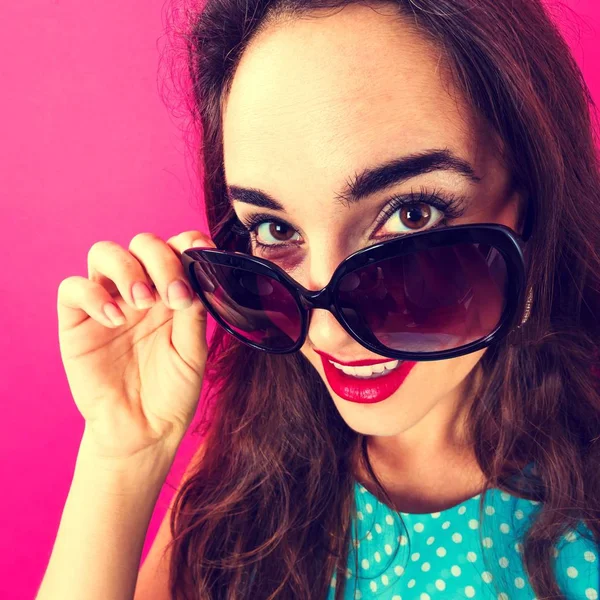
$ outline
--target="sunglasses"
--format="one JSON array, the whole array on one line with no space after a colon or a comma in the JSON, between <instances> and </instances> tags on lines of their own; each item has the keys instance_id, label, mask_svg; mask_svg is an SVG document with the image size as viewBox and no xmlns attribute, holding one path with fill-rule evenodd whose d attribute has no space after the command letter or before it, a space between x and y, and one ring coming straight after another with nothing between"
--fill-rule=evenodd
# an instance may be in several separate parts
<instances>
[{"instance_id":1,"label":"sunglasses","mask_svg":"<svg viewBox=\"0 0 600 600\"><path fill-rule=\"evenodd\" d=\"M513 329L521 327L528 318L532 301L531 288L525 300L526 279L524 257L525 242L511 229L501 224L469 224L440 228L412 234L364 248L350 255L339 264L327 286L317 292L306 289L271 261L240 252L210 248L193 248L182 252L181 261L190 284L216 322L237 339L253 348L276 354L294 353L303 346L307 335L311 310L320 309L330 311L347 333L364 347L379 355L400 360L423 361L452 358L474 352L500 340Z\"/></svg>"}]
</instances>

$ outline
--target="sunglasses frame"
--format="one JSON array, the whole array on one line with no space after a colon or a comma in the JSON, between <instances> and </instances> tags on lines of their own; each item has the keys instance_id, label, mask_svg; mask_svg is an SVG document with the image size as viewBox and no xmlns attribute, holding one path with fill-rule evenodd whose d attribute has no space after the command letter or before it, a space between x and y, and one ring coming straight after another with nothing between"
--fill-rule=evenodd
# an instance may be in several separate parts
<instances>
[{"instance_id":1,"label":"sunglasses frame","mask_svg":"<svg viewBox=\"0 0 600 600\"><path fill-rule=\"evenodd\" d=\"M312 291L305 288L288 275L282 268L270 261L241 252L209 248L191 248L181 253L181 261L188 280L211 316L229 333L245 344L259 350L275 354L288 354L300 350L307 337L311 309L324 309L332 313L347 333L364 347L377 354L394 359L414 361L430 361L454 358L480 350L503 338L516 326L520 327L527 319L531 300L525 298L526 279L524 253L526 241L507 226L495 223L482 223L443 227L406 235L358 250L342 261L335 270L328 284L320 290ZM502 254L506 264L508 289L505 307L496 328L484 338L454 349L423 353L393 350L377 342L366 340L353 330L336 303L338 285L343 277L349 273L383 260L437 247L450 246L463 243L480 243L492 246ZM199 260L212 264L247 270L256 274L270 277L285 287L296 301L301 320L301 336L292 347L284 349L267 349L245 338L229 326L210 304L196 278L193 265Z\"/></svg>"}]
</instances>

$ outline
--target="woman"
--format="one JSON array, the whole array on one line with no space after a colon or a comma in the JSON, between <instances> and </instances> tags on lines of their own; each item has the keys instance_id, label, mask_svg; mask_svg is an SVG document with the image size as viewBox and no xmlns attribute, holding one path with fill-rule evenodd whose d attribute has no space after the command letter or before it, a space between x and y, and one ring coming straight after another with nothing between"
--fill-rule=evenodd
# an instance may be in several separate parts
<instances>
[{"instance_id":1,"label":"woman","mask_svg":"<svg viewBox=\"0 0 600 600\"><path fill-rule=\"evenodd\" d=\"M164 241L150 234L136 235L127 251L113 242L99 242L90 250L88 278L68 278L59 289L60 344L69 384L87 426L61 527L38 599L76 598L150 598L313 599L597 598L600 527L600 406L596 376L599 298L600 177L589 110L590 94L562 38L537 0L429 0L376 3L273 1L240 3L214 0L192 18L187 37L195 116L203 137L201 165L211 239L195 230ZM206 436L174 501L168 536L164 525L136 583L138 558L156 497L197 405L207 357L208 398L199 430ZM166 286L179 278L193 288L193 303L172 305ZM152 307L137 307L130 290L135 282L144 282L158 291ZM204 304L221 325L207 350ZM110 325L100 311L112 300L124 314L121 324Z\"/></svg>"}]
</instances>

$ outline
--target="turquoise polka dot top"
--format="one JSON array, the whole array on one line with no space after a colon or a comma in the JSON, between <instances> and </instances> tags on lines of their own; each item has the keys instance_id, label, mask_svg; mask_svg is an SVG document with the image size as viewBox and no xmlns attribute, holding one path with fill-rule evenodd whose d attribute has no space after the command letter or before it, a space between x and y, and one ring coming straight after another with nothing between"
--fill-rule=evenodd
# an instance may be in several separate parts
<instances>
[{"instance_id":1,"label":"turquoise polka dot top","mask_svg":"<svg viewBox=\"0 0 600 600\"><path fill-rule=\"evenodd\" d=\"M397 514L357 482L355 486L356 503L355 534L349 553L344 600L462 600L472 598L482 600L535 600L535 594L529 583L521 560L522 546L519 542L538 503L511 495L494 488L486 492L483 521L479 521L479 494L455 506L440 512L424 514L400 513L406 529L401 524ZM581 521L581 527L566 534L554 548L554 567L558 584L567 600L597 600L599 596L599 555L597 545L580 534L585 530L593 540L590 530ZM334 600L336 578L334 574L327 600Z\"/></svg>"}]
</instances>

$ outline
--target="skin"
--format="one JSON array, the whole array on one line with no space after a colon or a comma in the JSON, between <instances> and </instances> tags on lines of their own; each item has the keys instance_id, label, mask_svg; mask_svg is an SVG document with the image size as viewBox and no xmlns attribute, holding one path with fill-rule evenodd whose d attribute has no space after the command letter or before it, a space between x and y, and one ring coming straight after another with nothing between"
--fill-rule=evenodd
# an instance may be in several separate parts
<instances>
[{"instance_id":1,"label":"skin","mask_svg":"<svg viewBox=\"0 0 600 600\"><path fill-rule=\"evenodd\" d=\"M234 199L233 206L241 221L258 212L272 214L275 221L282 218L298 232L299 245L267 255L255 248L254 253L274 261L309 290L325 287L338 264L351 253L378 241L372 237L376 220L393 195L423 189L466 195L469 203L466 213L448 225L488 222L502 223L518 231L519 193L509 190L509 173L495 150L500 145L453 87L439 50L395 14L393 6L379 5L376 11L364 5L351 5L334 14L270 25L251 44L243 56L224 106L224 157L227 185L259 188L283 204L285 212L257 208ZM396 393L379 403L362 405L343 400L328 387L339 413L351 428L368 436L369 451L374 467L399 511L426 512L442 510L478 493L484 482L463 429L465 411L471 401L465 386L471 373L478 382L477 366L485 350L453 359L418 363ZM350 206L341 206L335 196L349 177L367 167L414 151L448 148L470 162L481 181L477 184L447 170L420 175ZM308 339L301 351L328 384L316 348L344 361L381 358L354 341L328 312L316 309L312 314ZM403 234L412 230L395 215L394 224ZM357 476L370 489L369 477L359 469ZM440 215L432 209L432 225ZM262 237L269 244L274 238Z\"/></svg>"}]
</instances>

